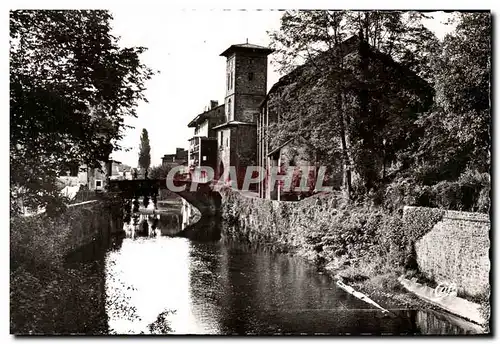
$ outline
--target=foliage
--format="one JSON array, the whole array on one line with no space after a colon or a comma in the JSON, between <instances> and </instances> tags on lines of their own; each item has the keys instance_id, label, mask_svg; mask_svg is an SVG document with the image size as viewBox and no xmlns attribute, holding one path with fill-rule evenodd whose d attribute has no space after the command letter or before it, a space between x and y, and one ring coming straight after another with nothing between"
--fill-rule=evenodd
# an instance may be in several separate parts
<instances>
[{"instance_id":1,"label":"foliage","mask_svg":"<svg viewBox=\"0 0 500 344\"><path fill-rule=\"evenodd\" d=\"M490 208L490 201L491 183L489 173L481 173L477 171L466 170L457 180L451 181L445 180L433 185L426 185L418 180L418 170L417 177L408 177L397 178L384 189L383 204L384 207L391 210L396 210L405 205L409 205L429 207L437 207L443 209L488 213Z\"/></svg>"},{"instance_id":2,"label":"foliage","mask_svg":"<svg viewBox=\"0 0 500 344\"><path fill-rule=\"evenodd\" d=\"M11 243L10 258L11 266L11 270L15 270L22 262L33 272L40 272L49 271L60 267L59 264L67 250L65 246L70 234L68 229L65 225L59 226L54 219L46 219L42 216L11 218L10 223L11 233L10 237Z\"/></svg>"},{"instance_id":3,"label":"foliage","mask_svg":"<svg viewBox=\"0 0 500 344\"><path fill-rule=\"evenodd\" d=\"M415 243L432 229L436 223L442 219L444 212L442 209L432 208L427 208L414 207L406 209L406 210L402 220L402 229L405 233L401 236L403 239L402 243L406 254L404 263L408 269L417 269L415 246L414 248Z\"/></svg>"},{"instance_id":4,"label":"foliage","mask_svg":"<svg viewBox=\"0 0 500 344\"><path fill-rule=\"evenodd\" d=\"M150 166L151 160L150 151L151 149L147 130L144 128L142 131L140 139L139 154L139 158L138 163L139 167L145 170L148 170Z\"/></svg>"},{"instance_id":5,"label":"foliage","mask_svg":"<svg viewBox=\"0 0 500 344\"><path fill-rule=\"evenodd\" d=\"M58 195L56 181L58 176L68 170L69 165L100 167L100 162L107 160L112 150L119 147L117 141L121 139L124 127L124 116L136 116L135 107L139 101L145 100L143 94L145 83L153 73L139 61L139 56L145 49L141 47L120 48L116 37L111 35L110 22L112 18L109 12L101 10L73 10L69 11L41 10L17 10L10 13L10 165L11 198L25 195L25 205L35 208L56 202Z\"/></svg>"},{"instance_id":6,"label":"foliage","mask_svg":"<svg viewBox=\"0 0 500 344\"><path fill-rule=\"evenodd\" d=\"M280 30L271 34L274 48L277 52L277 61L283 71L294 70L283 79L274 99L269 100L270 111L279 112L279 117L270 130L272 139L271 146L275 146L292 137L303 137L310 143L310 161L333 167L341 158L350 193L351 170L355 170L364 183L367 193L380 178L384 178L385 166L398 159L398 154L417 138L412 135L416 112L426 109L432 100L432 92L428 85L416 76L418 74L427 78L429 70L428 55L436 49L438 42L435 36L422 25L423 15L415 12L388 12L324 11L288 11L283 15ZM296 69L297 63L304 63Z\"/></svg>"},{"instance_id":7,"label":"foliage","mask_svg":"<svg viewBox=\"0 0 500 344\"><path fill-rule=\"evenodd\" d=\"M93 333L105 330L107 325L103 322L102 313L104 295L101 289L101 277L93 272L98 266L82 266L77 269L65 267L63 263L69 248L68 241L70 234L70 223L72 219L66 216L55 218L48 218L44 216L34 216L10 219L11 234L10 259L11 264L10 281L11 332L17 334L48 334Z\"/></svg>"},{"instance_id":8,"label":"foliage","mask_svg":"<svg viewBox=\"0 0 500 344\"><path fill-rule=\"evenodd\" d=\"M165 310L158 315L156 321L148 325L148 328L151 334L167 334L172 332L170 321L167 319L169 315L174 314L177 312L174 310Z\"/></svg>"},{"instance_id":9,"label":"foliage","mask_svg":"<svg viewBox=\"0 0 500 344\"><path fill-rule=\"evenodd\" d=\"M169 172L172 168L174 166L167 164L164 164L152 167L149 173L149 177L152 179L166 179Z\"/></svg>"},{"instance_id":10,"label":"foliage","mask_svg":"<svg viewBox=\"0 0 500 344\"><path fill-rule=\"evenodd\" d=\"M491 15L487 13L460 13L457 17L456 30L445 37L442 48L434 58L433 71L435 76L436 102L432 110L422 116L418 121L418 133L421 138L407 154L418 174L418 179L427 186L443 180L455 180L466 170L490 173L491 137L490 83L491 73Z\"/></svg>"},{"instance_id":11,"label":"foliage","mask_svg":"<svg viewBox=\"0 0 500 344\"><path fill-rule=\"evenodd\" d=\"M421 23L427 16L417 12L343 11L287 11L282 18L280 30L271 33L273 47L276 51L276 61L281 71L291 72L281 79L268 102L270 117L279 113L269 130L272 148L293 137L300 137L308 142L309 161L328 166L337 166L341 160L349 195L355 200L365 200L394 209L404 204L435 206L458 210L485 211L489 208L489 186L484 183L459 180L464 173L489 173L491 149L490 121L491 35L491 14L482 12L460 13L455 15L456 29L441 42ZM429 84L435 87L434 103L431 107L433 91L429 90ZM352 44L351 35L358 36L359 44ZM424 79L428 84L417 78L415 74Z\"/></svg>"},{"instance_id":12,"label":"foliage","mask_svg":"<svg viewBox=\"0 0 500 344\"><path fill-rule=\"evenodd\" d=\"M429 17L422 12L406 11L345 11L341 10L327 11L321 10L299 11L286 11L282 17L280 30L271 32L272 45L275 50L276 60L282 72L289 72L297 66L326 51L333 48L335 44L341 42L353 35L359 35L361 30L367 42L376 49L390 56L423 77L427 74L430 55L436 48L438 44L437 38L423 25L422 20Z\"/></svg>"}]
</instances>

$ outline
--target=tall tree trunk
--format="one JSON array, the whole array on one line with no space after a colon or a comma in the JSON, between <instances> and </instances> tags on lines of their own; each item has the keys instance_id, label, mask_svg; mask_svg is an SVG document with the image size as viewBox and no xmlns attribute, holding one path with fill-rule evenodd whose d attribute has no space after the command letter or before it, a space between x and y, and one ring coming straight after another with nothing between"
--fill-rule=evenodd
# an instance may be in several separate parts
<instances>
[{"instance_id":1,"label":"tall tree trunk","mask_svg":"<svg viewBox=\"0 0 500 344\"><path fill-rule=\"evenodd\" d=\"M344 84L343 55L341 43L337 32L335 31L334 35L335 51L336 51L335 55L336 67L338 74L338 80L335 84L336 100L336 115L340 130L341 143L343 166L344 176L343 184L346 194L349 199L351 198L352 185L351 170L351 165L348 152L344 113L343 112L343 100Z\"/></svg>"},{"instance_id":2,"label":"tall tree trunk","mask_svg":"<svg viewBox=\"0 0 500 344\"><path fill-rule=\"evenodd\" d=\"M344 185L347 196L350 200L351 196L352 185L351 174L351 166L347 146L346 132L345 130L344 117L342 113L342 107L340 106L340 110L337 110L338 115L340 124L341 138L342 155L343 159L344 179ZM340 101L342 105L342 96L340 93Z\"/></svg>"}]
</instances>

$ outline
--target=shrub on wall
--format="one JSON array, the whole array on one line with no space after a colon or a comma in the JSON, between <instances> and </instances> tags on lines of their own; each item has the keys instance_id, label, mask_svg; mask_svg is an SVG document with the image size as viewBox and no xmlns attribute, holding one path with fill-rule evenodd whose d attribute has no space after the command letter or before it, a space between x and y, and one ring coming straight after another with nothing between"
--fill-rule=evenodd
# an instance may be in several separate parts
<instances>
[{"instance_id":1,"label":"shrub on wall","mask_svg":"<svg viewBox=\"0 0 500 344\"><path fill-rule=\"evenodd\" d=\"M482 173L472 170L467 170L456 180L450 181L448 180L439 182L433 185L425 185L413 177L409 178L404 177L398 178L393 181L385 187L383 206L391 211L400 208L405 205L413 206L434 207L450 210L454 210L476 212L488 212L490 205L490 175L487 173Z\"/></svg>"},{"instance_id":2,"label":"shrub on wall","mask_svg":"<svg viewBox=\"0 0 500 344\"><path fill-rule=\"evenodd\" d=\"M415 243L426 234L443 218L444 210L436 208L412 207L405 207L402 222L402 228L404 231L403 240L403 245L405 252L405 267L409 269L417 269L418 267L416 260Z\"/></svg>"}]
</instances>

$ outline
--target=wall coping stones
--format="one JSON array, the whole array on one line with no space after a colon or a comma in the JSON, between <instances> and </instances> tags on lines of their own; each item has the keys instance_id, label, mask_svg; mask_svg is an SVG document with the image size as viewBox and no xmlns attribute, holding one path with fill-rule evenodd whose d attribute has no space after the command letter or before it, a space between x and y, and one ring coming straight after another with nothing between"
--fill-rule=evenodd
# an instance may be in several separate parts
<instances>
[{"instance_id":1,"label":"wall coping stones","mask_svg":"<svg viewBox=\"0 0 500 344\"><path fill-rule=\"evenodd\" d=\"M483 222L490 222L490 218L489 214L476 212L469 212L450 210L443 210L443 220L447 219L460 220L468 221ZM415 206L404 206L403 211L405 212L410 209L440 209L438 208L421 207Z\"/></svg>"}]
</instances>

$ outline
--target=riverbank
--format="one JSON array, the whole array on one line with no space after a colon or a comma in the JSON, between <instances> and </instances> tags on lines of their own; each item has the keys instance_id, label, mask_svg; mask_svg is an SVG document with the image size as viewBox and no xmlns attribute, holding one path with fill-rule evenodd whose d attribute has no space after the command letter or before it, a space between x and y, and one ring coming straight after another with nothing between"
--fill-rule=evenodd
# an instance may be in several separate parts
<instances>
[{"instance_id":1,"label":"riverbank","mask_svg":"<svg viewBox=\"0 0 500 344\"><path fill-rule=\"evenodd\" d=\"M86 334L105 333L107 325L101 315L105 308L104 287L100 275L104 267L97 262L90 264L80 264L77 268L65 266L67 255L74 250L94 241L107 243L112 235L122 230L122 216L120 210L114 205L108 202L99 201L80 205L73 205L57 217L51 218L43 214L27 217L10 217L10 332L17 335L38 334ZM80 307L72 307L76 303Z\"/></svg>"},{"instance_id":2,"label":"riverbank","mask_svg":"<svg viewBox=\"0 0 500 344\"><path fill-rule=\"evenodd\" d=\"M230 189L222 189L221 193L223 197L222 217L232 226L225 226L225 234L252 245L265 246L279 252L291 253L312 262L321 270L365 293L386 308L438 309L406 291L398 281L399 276L423 278L423 274L417 272L418 268L415 243L430 231L443 218L443 211L438 209L424 208L405 209L406 215L401 211L391 213L381 208L346 203L340 194L320 194L298 202L281 202L248 197ZM432 283L431 279L423 282Z\"/></svg>"}]
</instances>

